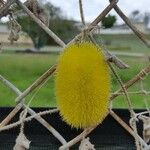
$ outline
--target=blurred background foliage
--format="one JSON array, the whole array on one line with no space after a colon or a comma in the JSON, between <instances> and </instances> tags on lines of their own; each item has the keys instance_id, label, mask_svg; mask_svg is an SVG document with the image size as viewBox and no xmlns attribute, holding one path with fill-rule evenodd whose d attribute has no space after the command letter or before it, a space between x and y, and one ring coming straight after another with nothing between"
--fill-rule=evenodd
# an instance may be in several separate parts
<instances>
[{"instance_id":1,"label":"blurred background foliage","mask_svg":"<svg viewBox=\"0 0 150 150\"><path fill-rule=\"evenodd\" d=\"M77 22L71 19L67 19L63 14L63 13L59 7L54 6L49 2L48 2L43 5L43 6L46 10L49 16L49 28L57 35L66 43L71 39L78 33L79 33L79 30L77 26ZM45 45L57 45L53 39L48 35L28 16L23 13L24 14L19 15L15 15L16 19L21 26L23 31L27 33L32 40L34 45L35 49L38 50ZM17 7L16 9L18 9Z\"/></svg>"}]
</instances>

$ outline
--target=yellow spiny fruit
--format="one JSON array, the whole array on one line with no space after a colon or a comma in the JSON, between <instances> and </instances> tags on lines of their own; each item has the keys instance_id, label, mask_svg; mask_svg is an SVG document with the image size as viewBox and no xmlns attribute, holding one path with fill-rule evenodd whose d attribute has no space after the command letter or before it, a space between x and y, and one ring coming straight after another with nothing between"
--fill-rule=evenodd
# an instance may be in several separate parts
<instances>
[{"instance_id":1,"label":"yellow spiny fruit","mask_svg":"<svg viewBox=\"0 0 150 150\"><path fill-rule=\"evenodd\" d=\"M57 101L58 107L60 110L60 115L62 116L63 120L73 127L80 128L84 128L95 125L103 121L108 113L109 100L110 88L110 81L109 70L107 64L100 48L91 43L84 42L79 44L71 44L63 50L64 51L59 58L57 69L55 84L56 99Z\"/></svg>"}]
</instances>

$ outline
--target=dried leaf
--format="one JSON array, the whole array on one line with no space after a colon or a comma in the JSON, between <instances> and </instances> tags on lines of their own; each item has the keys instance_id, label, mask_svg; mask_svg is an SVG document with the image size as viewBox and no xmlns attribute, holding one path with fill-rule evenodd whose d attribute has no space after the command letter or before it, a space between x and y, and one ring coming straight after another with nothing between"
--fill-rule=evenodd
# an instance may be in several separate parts
<instances>
[{"instance_id":1,"label":"dried leaf","mask_svg":"<svg viewBox=\"0 0 150 150\"><path fill-rule=\"evenodd\" d=\"M16 143L13 149L14 150L25 150L29 149L30 145L30 142L23 133L20 133L17 138L16 141Z\"/></svg>"},{"instance_id":2,"label":"dried leaf","mask_svg":"<svg viewBox=\"0 0 150 150\"><path fill-rule=\"evenodd\" d=\"M86 138L82 140L80 146L79 145L79 150L95 150L94 145L90 143L89 138Z\"/></svg>"}]
</instances>

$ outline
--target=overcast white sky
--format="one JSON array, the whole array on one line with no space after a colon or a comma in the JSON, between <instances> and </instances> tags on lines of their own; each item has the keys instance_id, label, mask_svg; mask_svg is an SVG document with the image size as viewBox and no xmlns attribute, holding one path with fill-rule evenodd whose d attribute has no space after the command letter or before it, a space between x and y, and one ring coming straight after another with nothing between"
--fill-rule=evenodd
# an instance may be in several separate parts
<instances>
[{"instance_id":1,"label":"overcast white sky","mask_svg":"<svg viewBox=\"0 0 150 150\"><path fill-rule=\"evenodd\" d=\"M85 17L86 21L91 21L109 4L108 1L110 0L83 0L83 5ZM80 17L78 5L78 0L46 0L48 1L55 5L55 6L59 6L63 11L66 16L70 18L70 17L76 19L76 20L80 20ZM129 15L133 10L140 10L143 14L145 11L149 11L150 13L150 0L120 0L118 4L121 9L125 12L125 14ZM113 14L115 14L115 12L113 11L110 12ZM121 19L120 21L118 17L118 22L121 22Z\"/></svg>"},{"instance_id":2,"label":"overcast white sky","mask_svg":"<svg viewBox=\"0 0 150 150\"><path fill-rule=\"evenodd\" d=\"M93 20L109 3L107 2L110 0L82 0L83 2L83 4L85 19L88 23L89 22ZM68 18L72 18L76 20L80 20L79 7L78 0L43 0L45 1L51 2L54 5L60 7L66 17L67 16ZM118 5L123 11L127 16L133 11L136 10L140 10L141 13L148 12L150 12L150 0L119 0ZM119 23L122 23L122 21L119 16L117 19L118 24ZM111 12L111 14L115 14L117 17L117 15L113 9ZM5 18L1 19L5 21L7 19ZM26 0L22 0L20 1L24 1Z\"/></svg>"}]
</instances>

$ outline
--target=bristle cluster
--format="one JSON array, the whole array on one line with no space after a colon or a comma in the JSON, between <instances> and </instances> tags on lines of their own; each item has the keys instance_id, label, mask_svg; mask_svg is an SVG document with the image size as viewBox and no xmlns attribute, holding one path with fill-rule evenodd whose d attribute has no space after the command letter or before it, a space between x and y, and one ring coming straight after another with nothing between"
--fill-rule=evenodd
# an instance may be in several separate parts
<instances>
[{"instance_id":1,"label":"bristle cluster","mask_svg":"<svg viewBox=\"0 0 150 150\"><path fill-rule=\"evenodd\" d=\"M84 42L79 44L71 44L67 47L66 47L64 51L59 58L57 69L55 84L56 98L58 106L61 115L64 121L73 127L80 128L84 128L95 125L103 121L108 113L109 100L110 88L110 81L109 70L106 62L102 53L101 49L91 43Z\"/></svg>"}]
</instances>

